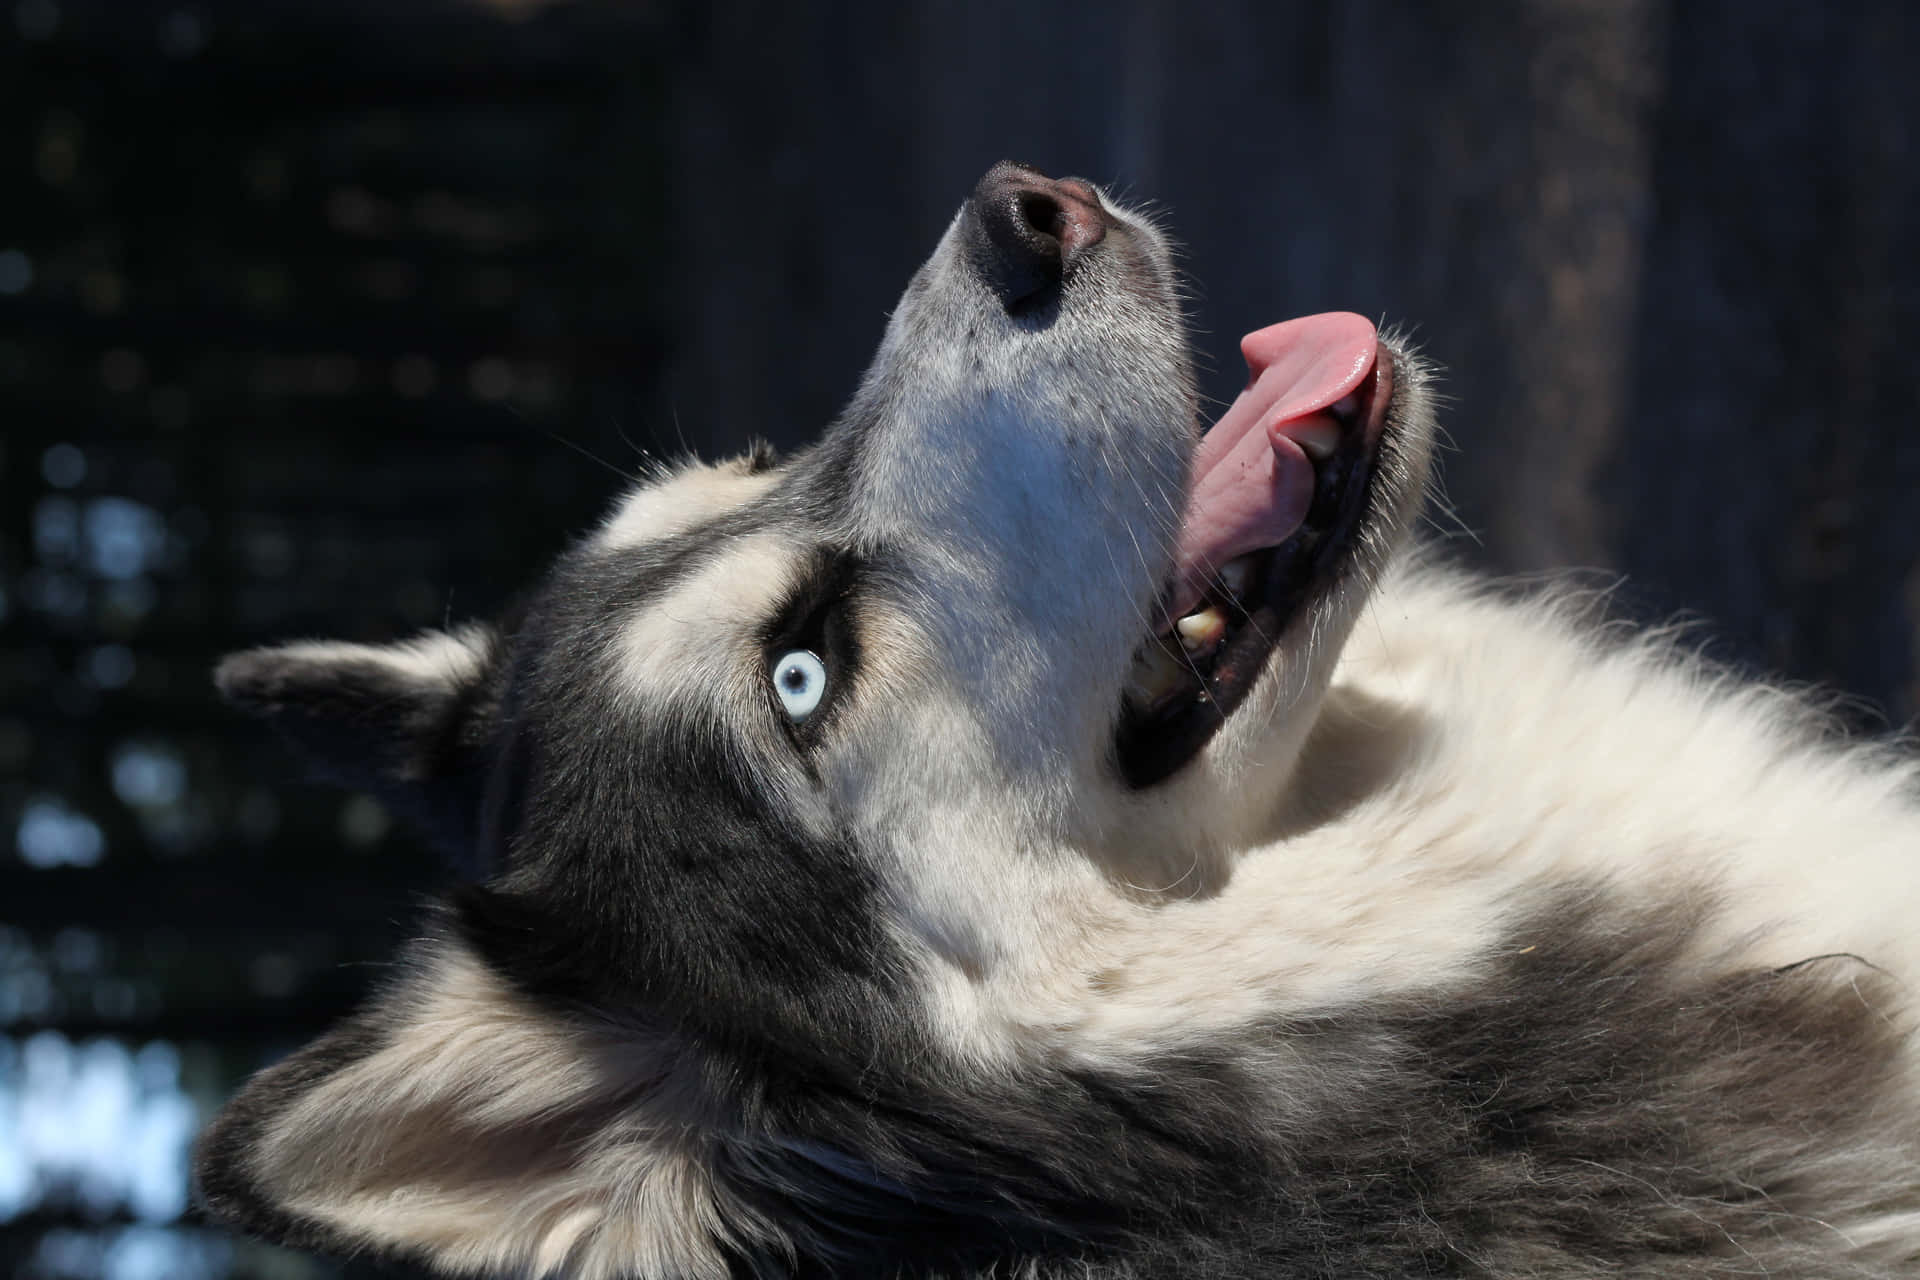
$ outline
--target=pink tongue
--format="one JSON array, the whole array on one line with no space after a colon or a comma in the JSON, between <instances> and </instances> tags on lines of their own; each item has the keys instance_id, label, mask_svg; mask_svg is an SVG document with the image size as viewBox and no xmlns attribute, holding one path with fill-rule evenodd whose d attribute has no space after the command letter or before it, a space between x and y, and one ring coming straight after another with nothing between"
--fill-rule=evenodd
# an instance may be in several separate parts
<instances>
[{"instance_id":1,"label":"pink tongue","mask_svg":"<svg viewBox=\"0 0 1920 1280\"><path fill-rule=\"evenodd\" d=\"M1314 494L1314 470L1303 449L1285 434L1285 428L1320 413L1355 389L1375 364L1377 333L1369 320L1351 313L1326 313L1269 326L1243 337L1240 348L1251 374L1249 385L1201 441L1195 456L1191 491L1177 547L1174 593L1169 605L1170 617L1182 616L1201 598L1208 575L1237 556L1285 541L1303 522Z\"/></svg>"}]
</instances>

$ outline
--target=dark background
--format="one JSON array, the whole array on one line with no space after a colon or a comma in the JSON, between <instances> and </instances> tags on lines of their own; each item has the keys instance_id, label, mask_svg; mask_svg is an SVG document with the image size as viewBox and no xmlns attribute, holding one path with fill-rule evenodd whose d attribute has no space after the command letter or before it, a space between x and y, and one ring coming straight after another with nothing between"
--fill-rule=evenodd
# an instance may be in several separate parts
<instances>
[{"instance_id":1,"label":"dark background","mask_svg":"<svg viewBox=\"0 0 1920 1280\"><path fill-rule=\"evenodd\" d=\"M401 0L5 0L0 5L0 1270L31 1277L324 1276L332 1267L225 1238L182 1218L186 1135L240 1078L348 1010L441 872L374 802L304 784L298 762L214 702L205 673L223 650L307 634L379 639L494 609L603 508L642 453L806 440L849 392L899 289L981 171L1007 155L1158 203L1183 241L1216 396L1237 389L1236 336L1277 318L1338 307L1408 324L1449 373L1446 536L1456 557L1511 574L1579 566L1627 576L1620 607L1650 619L1690 612L1726 660L1859 694L1864 724L1901 725L1915 712L1920 553L1916 238L1916 5L1542 0L1407 6L1334 0L943 5L405 3Z\"/></svg>"}]
</instances>

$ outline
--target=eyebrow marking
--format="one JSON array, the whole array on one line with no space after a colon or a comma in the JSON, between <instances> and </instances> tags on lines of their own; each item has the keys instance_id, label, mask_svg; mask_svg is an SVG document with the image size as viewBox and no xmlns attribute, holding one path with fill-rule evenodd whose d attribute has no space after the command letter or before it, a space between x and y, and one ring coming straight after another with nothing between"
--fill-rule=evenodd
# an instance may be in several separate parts
<instances>
[{"instance_id":1,"label":"eyebrow marking","mask_svg":"<svg viewBox=\"0 0 1920 1280\"><path fill-rule=\"evenodd\" d=\"M722 551L699 558L662 593L637 607L617 635L618 682L629 695L649 701L736 705L738 695L757 695L761 652L769 620L792 593L797 564L786 539L767 529L743 535Z\"/></svg>"},{"instance_id":2,"label":"eyebrow marking","mask_svg":"<svg viewBox=\"0 0 1920 1280\"><path fill-rule=\"evenodd\" d=\"M631 550L687 532L767 494L777 483L778 473L765 469L748 470L749 459L740 459L721 465L695 464L669 478L630 493L603 524L593 543L603 550Z\"/></svg>"}]
</instances>

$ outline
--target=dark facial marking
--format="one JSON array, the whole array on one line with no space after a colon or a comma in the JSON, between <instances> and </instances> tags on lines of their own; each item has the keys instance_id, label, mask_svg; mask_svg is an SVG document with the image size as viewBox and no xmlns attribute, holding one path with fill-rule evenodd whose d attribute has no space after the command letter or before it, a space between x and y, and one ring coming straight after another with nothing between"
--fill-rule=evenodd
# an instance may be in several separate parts
<instances>
[{"instance_id":1,"label":"dark facial marking","mask_svg":"<svg viewBox=\"0 0 1920 1280\"><path fill-rule=\"evenodd\" d=\"M860 576L857 560L822 551L765 625L761 647L814 648L829 664L835 686L816 715L796 727L779 710L770 684L760 733L718 734L700 707L646 705L621 679L618 633L671 587L769 519L758 510L731 513L655 546L613 551L590 547L560 564L520 639L507 737L498 753L492 803L512 824L500 824L504 871L456 900L456 924L472 946L513 981L544 997L669 1026L702 1037L780 1046L797 1053L852 1025L901 1024L895 980L899 966L881 927L873 871L838 834L781 808L792 785L794 741L810 742L857 679L858 649L845 609ZM662 661L700 661L703 655L662 655Z\"/></svg>"}]
</instances>

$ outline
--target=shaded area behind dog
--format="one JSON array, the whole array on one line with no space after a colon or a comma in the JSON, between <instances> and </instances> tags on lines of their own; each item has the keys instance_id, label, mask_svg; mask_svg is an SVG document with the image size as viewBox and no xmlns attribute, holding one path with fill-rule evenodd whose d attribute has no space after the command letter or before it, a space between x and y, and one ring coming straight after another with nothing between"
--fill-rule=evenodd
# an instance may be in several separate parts
<instances>
[{"instance_id":1,"label":"shaded area behind dog","mask_svg":"<svg viewBox=\"0 0 1920 1280\"><path fill-rule=\"evenodd\" d=\"M1575 565L1631 574L1627 608L1702 615L1727 658L1861 694L1899 723L1915 711L1920 376L1903 348L1918 330L1914 124L1920 17L1892 0L1824 5L1544 1L1479 6L1131 1L1103 6L441 3L19 0L0 21L0 897L0 1264L23 1276L324 1275L330 1268L183 1226L182 1144L199 1116L245 1072L315 1034L353 1004L442 872L375 802L298 784L299 764L214 704L206 673L224 650L308 633L374 640L501 607L652 453L734 451L753 433L790 446L813 436L852 387L897 293L982 170L1008 155L1157 202L1186 248L1212 397L1238 390L1237 334L1281 317L1339 307L1406 323L1449 372L1447 485L1456 515L1435 517L1461 558L1510 573Z\"/></svg>"}]
</instances>

